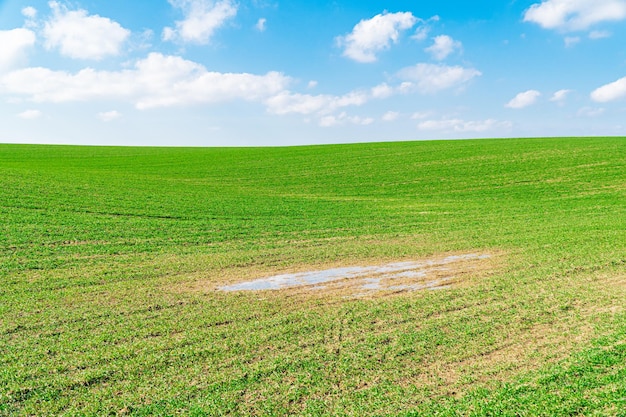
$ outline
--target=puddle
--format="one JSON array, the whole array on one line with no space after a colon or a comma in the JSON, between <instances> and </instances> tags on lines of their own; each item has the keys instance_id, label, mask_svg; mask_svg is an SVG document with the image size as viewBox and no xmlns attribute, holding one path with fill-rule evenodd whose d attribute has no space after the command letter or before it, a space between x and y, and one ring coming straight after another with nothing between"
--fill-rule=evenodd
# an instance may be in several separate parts
<instances>
[{"instance_id":1,"label":"puddle","mask_svg":"<svg viewBox=\"0 0 626 417\"><path fill-rule=\"evenodd\" d=\"M309 286L313 290L328 290L331 286L338 287L350 287L361 292L356 296L366 295L371 292L388 290L395 291L439 290L451 287L455 278L454 271L473 268L465 264L491 258L489 254L466 254L450 256L443 258L418 261L393 263L377 266L335 268L326 270L284 274L269 277L222 287L218 290L229 292L236 291L249 291L278 290Z\"/></svg>"}]
</instances>

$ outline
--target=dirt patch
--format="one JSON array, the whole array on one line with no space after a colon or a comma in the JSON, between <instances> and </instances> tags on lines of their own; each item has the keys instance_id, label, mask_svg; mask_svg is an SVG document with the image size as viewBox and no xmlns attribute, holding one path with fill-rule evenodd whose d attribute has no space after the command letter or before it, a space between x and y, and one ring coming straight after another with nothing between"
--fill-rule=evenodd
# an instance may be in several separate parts
<instances>
[{"instance_id":1,"label":"dirt patch","mask_svg":"<svg viewBox=\"0 0 626 417\"><path fill-rule=\"evenodd\" d=\"M249 291L275 291L297 289L320 292L341 292L354 297L363 297L382 292L409 292L423 290L440 290L452 287L458 284L462 277L468 274L487 269L492 255L484 253L465 253L431 258L414 261L408 261L366 266L353 266L275 275L219 287L218 290L224 292Z\"/></svg>"}]
</instances>

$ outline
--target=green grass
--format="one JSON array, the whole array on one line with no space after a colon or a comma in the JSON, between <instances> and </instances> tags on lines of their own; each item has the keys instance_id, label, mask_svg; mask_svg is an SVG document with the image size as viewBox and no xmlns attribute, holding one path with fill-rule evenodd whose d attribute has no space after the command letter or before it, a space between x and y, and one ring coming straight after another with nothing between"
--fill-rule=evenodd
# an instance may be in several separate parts
<instances>
[{"instance_id":1,"label":"green grass","mask_svg":"<svg viewBox=\"0 0 626 417\"><path fill-rule=\"evenodd\" d=\"M226 149L69 147L0 145L0 415L172 415L441 416L626 415L626 140L621 138L564 138L367 144L311 147ZM450 289L353 299L339 294L297 290L253 293L222 293L217 286L286 271L424 258L457 252L494 253L492 269Z\"/></svg>"}]
</instances>

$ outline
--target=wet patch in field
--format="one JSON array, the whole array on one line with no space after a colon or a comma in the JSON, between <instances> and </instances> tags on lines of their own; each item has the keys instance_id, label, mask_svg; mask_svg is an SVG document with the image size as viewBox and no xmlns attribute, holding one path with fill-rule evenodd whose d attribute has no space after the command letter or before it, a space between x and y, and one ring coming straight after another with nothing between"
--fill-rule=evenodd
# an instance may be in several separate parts
<instances>
[{"instance_id":1,"label":"wet patch in field","mask_svg":"<svg viewBox=\"0 0 626 417\"><path fill-rule=\"evenodd\" d=\"M402 291L435 290L448 288L453 285L458 275L478 268L478 264L482 261L491 258L489 254L464 254L416 261L392 263L383 265L362 267L358 266L277 275L222 287L218 290L229 292L236 291L249 291L280 290L307 286L309 290L350 289L354 295L363 296L373 292L384 291Z\"/></svg>"}]
</instances>

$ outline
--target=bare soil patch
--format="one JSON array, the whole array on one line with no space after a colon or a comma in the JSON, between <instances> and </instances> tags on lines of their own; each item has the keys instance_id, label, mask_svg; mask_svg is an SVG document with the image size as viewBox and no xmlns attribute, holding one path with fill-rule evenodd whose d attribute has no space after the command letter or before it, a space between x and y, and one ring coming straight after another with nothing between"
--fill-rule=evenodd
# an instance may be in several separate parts
<instances>
[{"instance_id":1,"label":"bare soil patch","mask_svg":"<svg viewBox=\"0 0 626 417\"><path fill-rule=\"evenodd\" d=\"M451 254L417 260L385 263L377 265L361 266L347 266L272 275L218 287L218 291L226 292L269 291L303 291L321 293L339 293L353 297L367 297L382 293L412 292L423 290L433 291L445 289L460 285L467 277L492 268L493 255L486 253L464 253L462 254Z\"/></svg>"}]
</instances>

